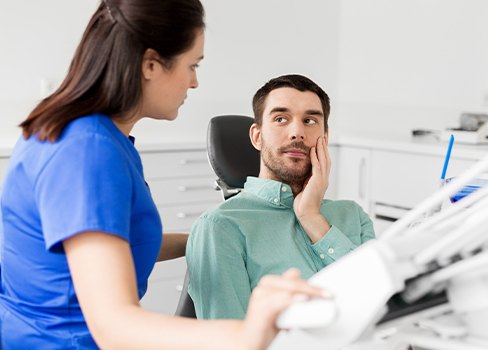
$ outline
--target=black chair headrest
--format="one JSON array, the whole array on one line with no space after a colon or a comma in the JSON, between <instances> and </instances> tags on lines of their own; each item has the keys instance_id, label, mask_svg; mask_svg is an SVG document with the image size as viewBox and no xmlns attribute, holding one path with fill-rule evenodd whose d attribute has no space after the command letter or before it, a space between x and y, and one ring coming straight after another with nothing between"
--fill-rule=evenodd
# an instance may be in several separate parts
<instances>
[{"instance_id":1,"label":"black chair headrest","mask_svg":"<svg viewBox=\"0 0 488 350\"><path fill-rule=\"evenodd\" d=\"M259 153L252 144L249 137L249 130L254 121L252 117L235 115L225 115L213 117L210 121L207 132L207 149L209 161L214 171L219 178L231 188L243 188L247 176L258 176L260 165L260 157Z\"/></svg>"}]
</instances>

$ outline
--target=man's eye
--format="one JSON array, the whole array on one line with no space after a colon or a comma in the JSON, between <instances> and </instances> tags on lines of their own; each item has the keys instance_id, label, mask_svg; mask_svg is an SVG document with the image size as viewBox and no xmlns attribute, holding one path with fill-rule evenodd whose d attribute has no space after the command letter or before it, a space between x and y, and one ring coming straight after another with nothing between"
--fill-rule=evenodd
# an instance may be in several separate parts
<instances>
[{"instance_id":1,"label":"man's eye","mask_svg":"<svg viewBox=\"0 0 488 350\"><path fill-rule=\"evenodd\" d=\"M317 123L317 121L313 119L306 119L306 121L304 121L308 124L311 124L312 125Z\"/></svg>"},{"instance_id":2,"label":"man's eye","mask_svg":"<svg viewBox=\"0 0 488 350\"><path fill-rule=\"evenodd\" d=\"M276 122L281 123L285 121L286 119L283 117L276 117L275 120Z\"/></svg>"}]
</instances>

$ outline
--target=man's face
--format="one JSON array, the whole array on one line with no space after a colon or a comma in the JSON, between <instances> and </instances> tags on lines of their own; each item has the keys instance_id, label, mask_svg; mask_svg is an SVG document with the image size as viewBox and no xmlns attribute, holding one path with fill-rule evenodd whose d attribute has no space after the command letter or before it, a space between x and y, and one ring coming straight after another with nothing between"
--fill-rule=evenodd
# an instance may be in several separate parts
<instances>
[{"instance_id":1,"label":"man's face","mask_svg":"<svg viewBox=\"0 0 488 350\"><path fill-rule=\"evenodd\" d=\"M254 125L251 129L251 138L254 145L261 153L261 162L260 177L276 180L289 184L302 184L311 174L310 149L316 145L317 139L325 134L324 127L324 116L319 97L315 93L308 91L304 92L288 87L272 90L266 99L261 128Z\"/></svg>"}]
</instances>

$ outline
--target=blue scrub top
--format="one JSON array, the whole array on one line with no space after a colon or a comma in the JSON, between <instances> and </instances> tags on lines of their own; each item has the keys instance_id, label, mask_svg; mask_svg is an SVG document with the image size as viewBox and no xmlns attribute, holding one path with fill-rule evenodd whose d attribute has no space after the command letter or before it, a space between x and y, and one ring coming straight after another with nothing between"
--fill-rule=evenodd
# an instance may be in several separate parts
<instances>
[{"instance_id":1,"label":"blue scrub top","mask_svg":"<svg viewBox=\"0 0 488 350\"><path fill-rule=\"evenodd\" d=\"M78 302L62 245L63 240L86 231L100 231L123 238L130 244L135 266L139 296L143 296L147 287L147 280L157 259L162 241L162 223L144 178L141 160L132 142L115 126L110 118L100 113L73 120L64 130L56 142L41 142L34 136L25 141L22 137L14 148L2 193L1 206L4 235L2 259L0 300L1 333L3 349L88 349L97 348L89 332Z\"/></svg>"}]
</instances>

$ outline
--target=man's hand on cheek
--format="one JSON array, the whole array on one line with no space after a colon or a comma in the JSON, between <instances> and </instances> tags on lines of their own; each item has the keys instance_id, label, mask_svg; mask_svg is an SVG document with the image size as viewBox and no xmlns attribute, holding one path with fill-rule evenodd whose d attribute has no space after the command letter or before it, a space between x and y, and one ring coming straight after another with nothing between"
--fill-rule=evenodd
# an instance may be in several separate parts
<instances>
[{"instance_id":1,"label":"man's hand on cheek","mask_svg":"<svg viewBox=\"0 0 488 350\"><path fill-rule=\"evenodd\" d=\"M296 197L294 203L294 210L297 217L301 224L313 243L321 239L327 232L330 228L329 224L320 212L320 207L326 191L328 187L330 170L330 159L326 142L324 137L319 137L317 141L316 146L311 148L310 155L312 166L312 175L306 182L301 192Z\"/></svg>"}]
</instances>

